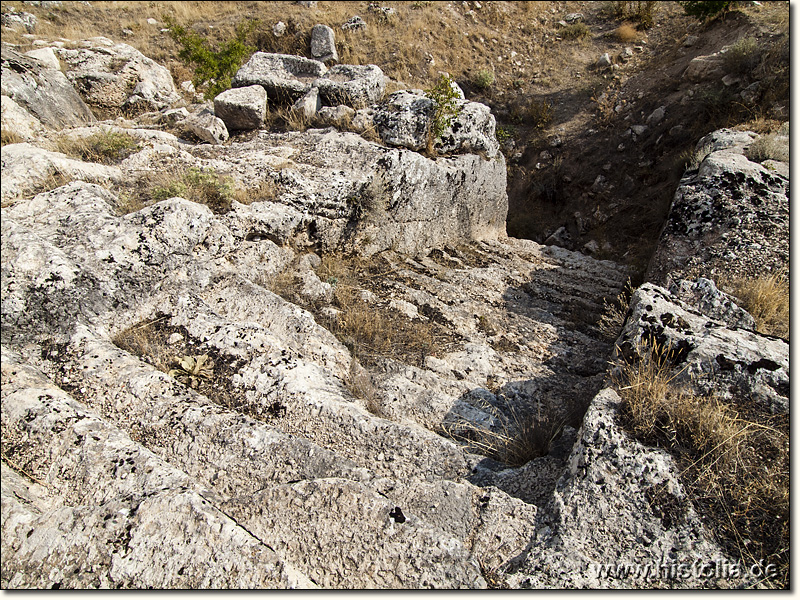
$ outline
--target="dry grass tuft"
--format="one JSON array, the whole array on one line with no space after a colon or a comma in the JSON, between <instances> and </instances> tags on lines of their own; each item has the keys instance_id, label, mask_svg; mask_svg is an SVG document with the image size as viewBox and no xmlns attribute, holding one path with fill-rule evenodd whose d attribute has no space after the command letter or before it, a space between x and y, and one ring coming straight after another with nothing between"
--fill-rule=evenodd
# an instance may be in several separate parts
<instances>
[{"instance_id":1,"label":"dry grass tuft","mask_svg":"<svg viewBox=\"0 0 800 600\"><path fill-rule=\"evenodd\" d=\"M604 309L602 314L597 324L603 338L610 342L615 341L621 332L627 315L630 299L634 291L629 278L625 287L610 303L606 298L603 299Z\"/></svg>"},{"instance_id":2,"label":"dry grass tuft","mask_svg":"<svg viewBox=\"0 0 800 600\"><path fill-rule=\"evenodd\" d=\"M611 378L623 401L622 414L626 426L642 441L664 447L675 456L682 470L681 479L692 492L696 506L708 517L708 523L724 547L748 565L763 559L777 565L778 574L774 579L762 582L765 587L783 587L788 584L788 521L789 511L788 418L765 415L750 415L745 420L732 406L712 397L699 396L677 386L675 380L681 373L671 362L669 349L650 344L639 349L640 362L619 362Z\"/></svg>"},{"instance_id":3,"label":"dry grass tuft","mask_svg":"<svg viewBox=\"0 0 800 600\"><path fill-rule=\"evenodd\" d=\"M748 159L760 163L768 159L789 162L790 148L788 135L782 135L773 133L759 136L755 139L748 148L746 152Z\"/></svg>"},{"instance_id":4,"label":"dry grass tuft","mask_svg":"<svg viewBox=\"0 0 800 600\"><path fill-rule=\"evenodd\" d=\"M133 137L125 133L102 130L89 136L84 137L72 136L60 136L56 142L56 150L67 155L84 161L105 164L116 164L138 151L140 147L139 143Z\"/></svg>"},{"instance_id":5,"label":"dry grass tuft","mask_svg":"<svg viewBox=\"0 0 800 600\"><path fill-rule=\"evenodd\" d=\"M168 317L157 317L159 318L140 323L118 333L112 340L115 345L125 351L142 358L163 372L168 372L174 360L174 353L166 344L157 330L156 326L158 322L163 321Z\"/></svg>"},{"instance_id":6,"label":"dry grass tuft","mask_svg":"<svg viewBox=\"0 0 800 600\"><path fill-rule=\"evenodd\" d=\"M790 290L788 274L784 269L772 275L755 278L737 278L723 282L723 288L737 298L740 302L741 306L751 314L755 320L757 331L769 335L776 335L788 340L790 332L790 301L789 294Z\"/></svg>"},{"instance_id":7,"label":"dry grass tuft","mask_svg":"<svg viewBox=\"0 0 800 600\"><path fill-rule=\"evenodd\" d=\"M267 177L251 187L246 188L236 187L234 194L234 199L241 204L248 205L255 202L272 202L277 200L280 192L280 189L273 179L268 176Z\"/></svg>"},{"instance_id":8,"label":"dry grass tuft","mask_svg":"<svg viewBox=\"0 0 800 600\"><path fill-rule=\"evenodd\" d=\"M469 422L463 421L444 427L444 433L453 439L465 443L468 451L487 456L512 467L521 467L531 460L547 455L553 443L561 433L567 420L557 418L548 412L529 412L511 407L507 413L503 413L498 417L499 425L495 428L489 428Z\"/></svg>"},{"instance_id":9,"label":"dry grass tuft","mask_svg":"<svg viewBox=\"0 0 800 600\"><path fill-rule=\"evenodd\" d=\"M635 27L628 23L624 23L615 30L613 34L616 40L622 43L631 43L639 40L640 35L639 34Z\"/></svg>"},{"instance_id":10,"label":"dry grass tuft","mask_svg":"<svg viewBox=\"0 0 800 600\"><path fill-rule=\"evenodd\" d=\"M19 143L26 141L24 138L15 132L3 128L0 132L0 146L2 146Z\"/></svg>"}]
</instances>

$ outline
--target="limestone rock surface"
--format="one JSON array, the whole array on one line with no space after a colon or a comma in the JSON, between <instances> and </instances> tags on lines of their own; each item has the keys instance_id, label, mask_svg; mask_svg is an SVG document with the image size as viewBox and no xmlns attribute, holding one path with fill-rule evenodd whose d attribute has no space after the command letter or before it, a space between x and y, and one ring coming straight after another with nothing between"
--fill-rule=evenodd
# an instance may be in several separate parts
<instances>
[{"instance_id":1,"label":"limestone rock surface","mask_svg":"<svg viewBox=\"0 0 800 600\"><path fill-rule=\"evenodd\" d=\"M312 82L326 73L327 69L322 62L301 57L288 55L257 52L240 68L232 82L233 87L244 87L252 85L261 85L266 91L270 101L278 103L294 102L305 94L311 87Z\"/></svg>"},{"instance_id":2,"label":"limestone rock surface","mask_svg":"<svg viewBox=\"0 0 800 600\"><path fill-rule=\"evenodd\" d=\"M218 95L214 100L214 115L222 120L228 130L242 130L257 129L263 125L266 113L267 96L266 92L262 86L256 85L238 88L233 88Z\"/></svg>"},{"instance_id":3,"label":"limestone rock surface","mask_svg":"<svg viewBox=\"0 0 800 600\"><path fill-rule=\"evenodd\" d=\"M87 103L92 106L105 109L124 107L141 112L169 107L180 98L168 69L145 56L129 45L100 37L78 42L75 47L56 48L56 53L65 66L66 75Z\"/></svg>"},{"instance_id":4,"label":"limestone rock surface","mask_svg":"<svg viewBox=\"0 0 800 600\"><path fill-rule=\"evenodd\" d=\"M54 69L44 68L44 64L34 58L19 54L5 44L2 47L2 75L0 87L3 95L9 97L17 104L29 112L45 125L53 129L61 129L65 127L84 125L95 120L94 116L63 73Z\"/></svg>"}]
</instances>

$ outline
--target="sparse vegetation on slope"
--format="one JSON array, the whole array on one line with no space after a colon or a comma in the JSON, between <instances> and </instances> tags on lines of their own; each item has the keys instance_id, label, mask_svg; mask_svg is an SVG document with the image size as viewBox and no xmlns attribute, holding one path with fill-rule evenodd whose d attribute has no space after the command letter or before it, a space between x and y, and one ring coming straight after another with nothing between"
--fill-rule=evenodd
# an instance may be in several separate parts
<instances>
[{"instance_id":1,"label":"sparse vegetation on slope","mask_svg":"<svg viewBox=\"0 0 800 600\"><path fill-rule=\"evenodd\" d=\"M682 481L692 493L695 504L722 545L745 565L757 564L760 560L777 565L773 576L761 582L768 587L785 587L789 582L789 446L788 415L770 416L748 406L743 398L741 406L733 406L713 397L700 396L675 383L681 369L674 364L674 354L670 348L651 343L638 350L641 361L618 362L613 381L624 403L622 409L627 426L642 441L664 447L674 455L682 469Z\"/></svg>"}]
</instances>

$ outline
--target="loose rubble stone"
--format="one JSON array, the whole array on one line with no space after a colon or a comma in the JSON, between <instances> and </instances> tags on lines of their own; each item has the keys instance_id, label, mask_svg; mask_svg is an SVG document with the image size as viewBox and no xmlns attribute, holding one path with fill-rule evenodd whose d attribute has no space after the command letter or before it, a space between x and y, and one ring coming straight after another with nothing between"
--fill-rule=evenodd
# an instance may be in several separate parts
<instances>
[{"instance_id":1,"label":"loose rubble stone","mask_svg":"<svg viewBox=\"0 0 800 600\"><path fill-rule=\"evenodd\" d=\"M346 31L352 31L365 30L367 26L363 19L359 16L355 15L342 25L342 29Z\"/></svg>"},{"instance_id":2,"label":"loose rubble stone","mask_svg":"<svg viewBox=\"0 0 800 600\"><path fill-rule=\"evenodd\" d=\"M318 24L312 28L310 47L313 58L322 62L338 62L339 60L335 42L335 35L333 29L326 25Z\"/></svg>"},{"instance_id":3,"label":"loose rubble stone","mask_svg":"<svg viewBox=\"0 0 800 600\"><path fill-rule=\"evenodd\" d=\"M228 89L214 98L214 114L222 120L228 130L244 130L257 129L263 126L266 113L267 94L263 87L259 85Z\"/></svg>"},{"instance_id":4,"label":"loose rubble stone","mask_svg":"<svg viewBox=\"0 0 800 600\"><path fill-rule=\"evenodd\" d=\"M322 107L319 91L318 87L312 87L307 93L296 101L292 107L292 111L300 115L304 119L309 122L313 120Z\"/></svg>"},{"instance_id":5,"label":"loose rubble stone","mask_svg":"<svg viewBox=\"0 0 800 600\"><path fill-rule=\"evenodd\" d=\"M226 141L229 137L229 133L223 120L214 115L209 112L202 112L199 114L193 114L180 123L189 132L205 142L212 144L220 144Z\"/></svg>"},{"instance_id":6,"label":"loose rubble stone","mask_svg":"<svg viewBox=\"0 0 800 600\"><path fill-rule=\"evenodd\" d=\"M232 86L236 88L254 85L261 85L266 91L270 101L278 103L294 102L308 92L313 82L328 71L322 62L301 57L288 55L256 52L245 65L240 68L232 81Z\"/></svg>"},{"instance_id":7,"label":"loose rubble stone","mask_svg":"<svg viewBox=\"0 0 800 600\"><path fill-rule=\"evenodd\" d=\"M61 64L52 47L47 47L45 48L40 48L28 51L25 54L39 60L50 68L60 70Z\"/></svg>"}]
</instances>

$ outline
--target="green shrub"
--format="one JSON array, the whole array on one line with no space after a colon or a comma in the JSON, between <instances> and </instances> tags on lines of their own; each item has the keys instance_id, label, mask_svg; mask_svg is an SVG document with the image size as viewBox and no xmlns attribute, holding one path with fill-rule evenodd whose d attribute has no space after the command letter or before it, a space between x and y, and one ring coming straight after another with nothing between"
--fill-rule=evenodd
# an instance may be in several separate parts
<instances>
[{"instance_id":1,"label":"green shrub","mask_svg":"<svg viewBox=\"0 0 800 600\"><path fill-rule=\"evenodd\" d=\"M196 88L208 82L209 86L204 95L208 100L230 88L232 79L246 58L255 52L256 48L245 43L247 37L257 24L257 21L249 20L237 27L235 38L223 43L218 50L213 50L208 41L197 33L177 24L170 16L166 15L163 18L173 39L182 46L178 56L187 63L195 65L195 74L193 81Z\"/></svg>"},{"instance_id":2,"label":"green shrub","mask_svg":"<svg viewBox=\"0 0 800 600\"><path fill-rule=\"evenodd\" d=\"M436 141L441 139L441 136L460 112L460 108L456 101L460 98L454 81L448 75L441 75L436 84L431 88L425 91L425 96L434 101L435 107L434 117L431 127L429 143L429 150L431 150L433 145Z\"/></svg>"},{"instance_id":3,"label":"green shrub","mask_svg":"<svg viewBox=\"0 0 800 600\"><path fill-rule=\"evenodd\" d=\"M692 16L703 22L717 18L723 15L730 10L733 3L732 1L683 1L679 3L683 8L687 15Z\"/></svg>"},{"instance_id":4,"label":"green shrub","mask_svg":"<svg viewBox=\"0 0 800 600\"><path fill-rule=\"evenodd\" d=\"M482 69L477 72L473 79L473 83L479 88L484 90L490 88L495 81L494 73L488 70Z\"/></svg>"}]
</instances>

